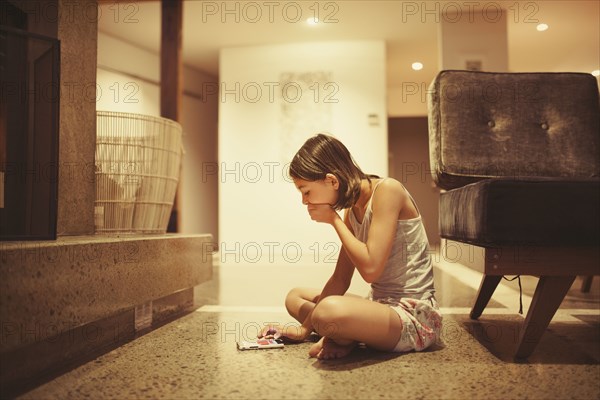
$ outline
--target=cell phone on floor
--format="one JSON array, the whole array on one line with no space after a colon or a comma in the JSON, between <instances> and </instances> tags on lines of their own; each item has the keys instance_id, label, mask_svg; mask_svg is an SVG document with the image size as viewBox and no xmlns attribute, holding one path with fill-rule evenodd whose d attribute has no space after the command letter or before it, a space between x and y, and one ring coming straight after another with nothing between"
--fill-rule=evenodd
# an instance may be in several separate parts
<instances>
[{"instance_id":1,"label":"cell phone on floor","mask_svg":"<svg viewBox=\"0 0 600 400\"><path fill-rule=\"evenodd\" d=\"M247 341L245 340L237 342L237 346L239 350L253 350L264 349L283 348L285 343L280 339L257 339L252 341Z\"/></svg>"}]
</instances>

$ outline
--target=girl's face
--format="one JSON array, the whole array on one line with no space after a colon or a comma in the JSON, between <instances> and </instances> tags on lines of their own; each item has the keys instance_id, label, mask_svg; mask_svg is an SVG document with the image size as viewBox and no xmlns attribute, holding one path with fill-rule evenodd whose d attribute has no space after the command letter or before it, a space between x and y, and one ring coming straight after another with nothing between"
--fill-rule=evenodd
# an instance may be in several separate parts
<instances>
[{"instance_id":1,"label":"girl's face","mask_svg":"<svg viewBox=\"0 0 600 400\"><path fill-rule=\"evenodd\" d=\"M302 202L304 205L313 204L327 204L332 205L337 202L338 196L339 183L336 177L331 174L327 174L325 179L316 181L308 181L300 179L293 179L295 185L302 195Z\"/></svg>"}]
</instances>

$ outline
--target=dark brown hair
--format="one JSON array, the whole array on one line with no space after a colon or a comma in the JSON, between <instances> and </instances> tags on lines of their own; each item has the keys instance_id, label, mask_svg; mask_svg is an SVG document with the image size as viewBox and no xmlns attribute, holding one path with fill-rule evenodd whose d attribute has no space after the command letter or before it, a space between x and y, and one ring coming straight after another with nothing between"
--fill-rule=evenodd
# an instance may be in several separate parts
<instances>
[{"instance_id":1,"label":"dark brown hair","mask_svg":"<svg viewBox=\"0 0 600 400\"><path fill-rule=\"evenodd\" d=\"M334 209L339 210L351 207L355 204L360 195L361 179L369 179L375 175L366 175L355 162L347 148L337 139L331 136L320 133L308 139L298 151L292 160L289 167L289 174L291 178L312 181L324 180L328 173L335 175L339 182L339 194L337 202L333 205Z\"/></svg>"}]
</instances>

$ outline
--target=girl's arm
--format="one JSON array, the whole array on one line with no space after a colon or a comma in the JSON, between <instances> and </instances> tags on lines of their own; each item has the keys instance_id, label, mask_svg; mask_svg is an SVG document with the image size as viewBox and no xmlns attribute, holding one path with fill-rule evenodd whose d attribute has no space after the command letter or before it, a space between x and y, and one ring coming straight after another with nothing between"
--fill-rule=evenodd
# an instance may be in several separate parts
<instances>
[{"instance_id":1,"label":"girl's arm","mask_svg":"<svg viewBox=\"0 0 600 400\"><path fill-rule=\"evenodd\" d=\"M334 272L324 287L318 301L330 295L344 295L349 288L355 268L343 244L340 251ZM347 230L354 236L348 217L349 210L345 212L343 223Z\"/></svg>"},{"instance_id":2,"label":"girl's arm","mask_svg":"<svg viewBox=\"0 0 600 400\"><path fill-rule=\"evenodd\" d=\"M335 229L351 262L356 268L366 282L371 283L377 280L383 270L390 253L396 233L397 223L401 210L408 200L408 196L400 182L388 178L377 187L377 194L373 196L372 205L373 214L367 242L364 243L357 239L349 228L339 217L331 207L320 205L308 206L312 216L316 221L330 223Z\"/></svg>"},{"instance_id":3,"label":"girl's arm","mask_svg":"<svg viewBox=\"0 0 600 400\"><path fill-rule=\"evenodd\" d=\"M332 224L346 249L350 258L365 281L369 283L376 281L383 271L391 250L397 230L397 223L400 213L408 198L407 193L398 181L388 179L378 186L376 195L372 197L372 219L366 243L361 242L349 231L345 225L334 219Z\"/></svg>"}]
</instances>

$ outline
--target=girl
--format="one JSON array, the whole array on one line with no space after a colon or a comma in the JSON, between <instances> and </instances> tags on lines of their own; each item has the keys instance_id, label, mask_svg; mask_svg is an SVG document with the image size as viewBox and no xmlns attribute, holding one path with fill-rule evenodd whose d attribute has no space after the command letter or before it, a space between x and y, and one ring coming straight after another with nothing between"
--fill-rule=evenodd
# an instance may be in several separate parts
<instances>
[{"instance_id":1,"label":"girl","mask_svg":"<svg viewBox=\"0 0 600 400\"><path fill-rule=\"evenodd\" d=\"M377 350L402 352L414 350L420 351L435 343L440 333L442 317L434 297L432 262L429 255L427 238L419 212L413 199L400 182L390 178L383 179L363 173L354 161L346 147L339 140L327 135L319 134L307 140L294 157L290 165L289 173L302 196L302 201L314 221L331 224L343 245L333 274L322 290L307 288L296 288L290 291L285 302L288 313L301 323L300 327L268 326L258 336L284 337L293 341L304 341L314 330L321 336L321 340L310 348L309 355L321 359L345 357L359 342ZM355 268L372 289L367 299L347 293ZM346 211L343 220L335 210L342 210Z\"/></svg>"}]
</instances>

